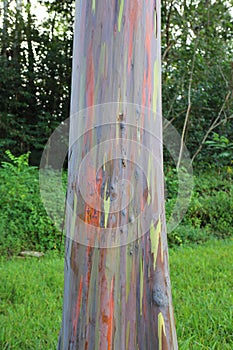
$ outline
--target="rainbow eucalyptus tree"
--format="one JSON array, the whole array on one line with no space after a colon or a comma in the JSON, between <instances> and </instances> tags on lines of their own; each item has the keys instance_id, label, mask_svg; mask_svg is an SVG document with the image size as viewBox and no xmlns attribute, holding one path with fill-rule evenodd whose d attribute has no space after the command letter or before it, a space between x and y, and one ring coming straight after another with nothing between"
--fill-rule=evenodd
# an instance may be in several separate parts
<instances>
[{"instance_id":1,"label":"rainbow eucalyptus tree","mask_svg":"<svg viewBox=\"0 0 233 350\"><path fill-rule=\"evenodd\" d=\"M63 318L58 347L59 350L76 349L80 350L163 349L178 349L173 315L168 260L164 206L162 162L162 135L160 63L160 0L77 0L76 7L71 109L66 228L65 265L65 280L63 310Z\"/></svg>"}]
</instances>

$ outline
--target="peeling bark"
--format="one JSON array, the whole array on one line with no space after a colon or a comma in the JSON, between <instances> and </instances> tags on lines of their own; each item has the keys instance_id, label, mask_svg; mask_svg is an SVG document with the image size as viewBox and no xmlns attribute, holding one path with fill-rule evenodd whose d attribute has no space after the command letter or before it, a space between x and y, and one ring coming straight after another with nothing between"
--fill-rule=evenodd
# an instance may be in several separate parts
<instances>
[{"instance_id":1,"label":"peeling bark","mask_svg":"<svg viewBox=\"0 0 233 350\"><path fill-rule=\"evenodd\" d=\"M133 152L131 161L125 156L133 146L128 140L135 140L155 154L162 168L162 136L160 62L160 1L144 0L84 0L77 2L74 47L71 113L71 134L75 135L80 129L85 132L79 144L70 145L69 177L67 200L73 211L68 212L66 227L67 233L65 259L65 282L62 326L58 346L58 350L99 350L121 350L177 349L177 343L172 306L164 209L163 184L162 172L154 168L150 154L147 158L142 151ZM85 118L72 118L79 111L95 105L101 105L110 102L119 103L108 113L114 113L115 124L89 129L97 124L100 116L89 109ZM109 213L119 195L119 181L126 177L137 190L137 196L119 211ZM95 145L97 148L96 158L91 158L85 163L84 184L95 202L95 208L84 201L79 189L77 169ZM84 232L89 238L90 245L82 245L77 237L82 229L78 217L85 223L90 225L98 232L98 228L108 228L112 234L108 237L89 236L89 232ZM138 218L140 213L152 203L157 216L150 228L142 234L144 228L142 222ZM107 248L97 247L98 239L114 242L117 226L123 237L136 237L126 244ZM130 118L127 103L137 104L140 108L135 123L138 127L129 127ZM100 152L100 145L109 140L113 140L108 149L108 156ZM153 143L144 131L148 127L147 120L156 137ZM129 192L127 188L122 191L121 205L128 198ZM134 164L140 161L143 166L143 171ZM116 151L120 147L121 157L116 158ZM123 228L128 222L126 236ZM135 222L139 223L135 230ZM99 162L104 166L98 167Z\"/></svg>"}]
</instances>

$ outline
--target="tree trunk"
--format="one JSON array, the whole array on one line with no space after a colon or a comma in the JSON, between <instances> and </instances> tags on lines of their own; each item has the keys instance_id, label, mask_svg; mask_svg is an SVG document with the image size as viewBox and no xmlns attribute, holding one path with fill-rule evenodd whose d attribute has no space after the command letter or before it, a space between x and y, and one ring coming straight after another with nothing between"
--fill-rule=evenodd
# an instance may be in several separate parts
<instances>
[{"instance_id":1,"label":"tree trunk","mask_svg":"<svg viewBox=\"0 0 233 350\"><path fill-rule=\"evenodd\" d=\"M6 51L8 43L8 30L9 22L8 18L9 6L9 1L7 0L3 0L3 20L2 37L2 46L1 53L2 55L6 55Z\"/></svg>"},{"instance_id":2,"label":"tree trunk","mask_svg":"<svg viewBox=\"0 0 233 350\"><path fill-rule=\"evenodd\" d=\"M33 27L34 23L31 11L32 7L32 5L31 0L27 0L26 6L27 22L26 27L25 25L25 30L27 45L27 57L28 61L27 66L27 84L28 100L28 104L30 108L25 115L27 119L28 124L32 125L37 123L36 119L37 111L36 89L35 80L35 72L34 68L35 64L35 60L33 48Z\"/></svg>"},{"instance_id":3,"label":"tree trunk","mask_svg":"<svg viewBox=\"0 0 233 350\"><path fill-rule=\"evenodd\" d=\"M168 260L163 188L162 155L161 81L160 72L160 1L150 0L91 0L77 0L76 5L76 15L74 45L68 182L65 260L65 279L63 313L63 319L58 348L60 350L76 349L81 350L119 350L178 349L173 315Z\"/></svg>"},{"instance_id":4,"label":"tree trunk","mask_svg":"<svg viewBox=\"0 0 233 350\"><path fill-rule=\"evenodd\" d=\"M17 71L20 76L20 55L21 51L22 35L23 26L22 9L22 0L17 0L16 3L15 25L15 36L13 44L13 50L14 66L17 70Z\"/></svg>"}]
</instances>

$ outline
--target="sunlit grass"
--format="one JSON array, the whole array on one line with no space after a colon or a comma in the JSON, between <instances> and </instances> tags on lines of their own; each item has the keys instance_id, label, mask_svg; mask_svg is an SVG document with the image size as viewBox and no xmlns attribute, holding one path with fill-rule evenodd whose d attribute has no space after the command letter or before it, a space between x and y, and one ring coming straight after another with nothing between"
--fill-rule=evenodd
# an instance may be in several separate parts
<instances>
[{"instance_id":1,"label":"sunlit grass","mask_svg":"<svg viewBox=\"0 0 233 350\"><path fill-rule=\"evenodd\" d=\"M179 343L181 349L233 349L233 284L232 280L233 276L233 241L219 241L217 242L210 242L202 246L181 248L170 251L171 274L173 289L173 297Z\"/></svg>"},{"instance_id":2,"label":"sunlit grass","mask_svg":"<svg viewBox=\"0 0 233 350\"><path fill-rule=\"evenodd\" d=\"M1 282L0 291L1 295L0 318L1 329L0 330L0 349L30 350L45 349L56 349L60 324L61 324L62 308L63 276L63 263L62 258L54 257L50 257L39 260L29 259L24 260L16 258L1 264Z\"/></svg>"},{"instance_id":3,"label":"sunlit grass","mask_svg":"<svg viewBox=\"0 0 233 350\"><path fill-rule=\"evenodd\" d=\"M219 241L217 242L210 242L202 246L179 248L170 250L171 275L173 288L173 298L180 349L233 349L233 328L232 308L233 302L232 291L233 241ZM2 260L0 266L1 281L0 286L1 303L0 308L0 349L9 350L23 350L56 349L62 313L63 275L63 261L62 257L51 255L39 260L32 258L22 259Z\"/></svg>"}]
</instances>

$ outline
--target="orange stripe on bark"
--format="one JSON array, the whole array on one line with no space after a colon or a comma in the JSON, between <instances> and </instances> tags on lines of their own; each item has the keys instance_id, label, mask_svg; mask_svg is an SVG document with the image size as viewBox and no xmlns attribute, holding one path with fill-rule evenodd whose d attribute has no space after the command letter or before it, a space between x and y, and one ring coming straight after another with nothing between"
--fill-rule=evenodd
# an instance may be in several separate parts
<instances>
[{"instance_id":1,"label":"orange stripe on bark","mask_svg":"<svg viewBox=\"0 0 233 350\"><path fill-rule=\"evenodd\" d=\"M108 341L108 350L110 350L112 349L113 333L113 326L114 308L114 278L112 278L111 285L110 293L109 308L109 312L108 329L108 333L107 337Z\"/></svg>"},{"instance_id":2,"label":"orange stripe on bark","mask_svg":"<svg viewBox=\"0 0 233 350\"><path fill-rule=\"evenodd\" d=\"M93 191L95 191L95 197L98 201L98 197L99 195L99 199L98 203L95 199L94 204L95 208L92 207L87 204L85 206L84 217L84 221L89 224L93 226L99 227L100 221L100 196L102 181L102 170L98 175L98 180L96 181L95 182L96 172L95 168L91 167L91 165L90 164L87 168L86 180L88 184L89 184L93 187Z\"/></svg>"},{"instance_id":3,"label":"orange stripe on bark","mask_svg":"<svg viewBox=\"0 0 233 350\"><path fill-rule=\"evenodd\" d=\"M135 30L135 26L136 26L139 15L140 10L138 1L132 2L133 1L129 1L129 8L128 13L129 11L130 25L130 35L129 42L128 61L128 71L129 73L131 68L131 64L133 49L133 34Z\"/></svg>"}]
</instances>

